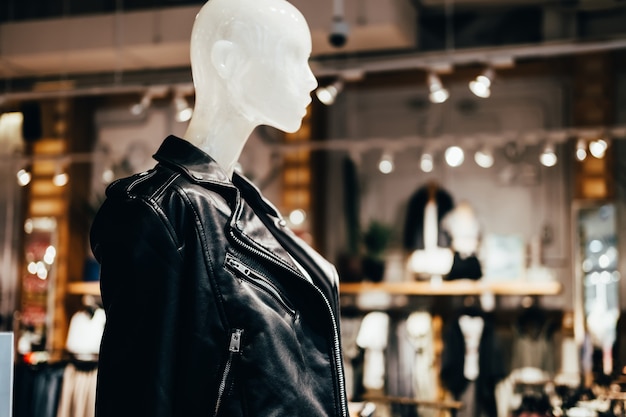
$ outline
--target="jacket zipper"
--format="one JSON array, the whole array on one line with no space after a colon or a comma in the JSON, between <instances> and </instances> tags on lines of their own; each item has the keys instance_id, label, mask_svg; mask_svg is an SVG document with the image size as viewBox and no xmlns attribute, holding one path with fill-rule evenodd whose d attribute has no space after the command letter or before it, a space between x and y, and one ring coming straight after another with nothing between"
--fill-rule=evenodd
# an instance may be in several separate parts
<instances>
[{"instance_id":1,"label":"jacket zipper","mask_svg":"<svg viewBox=\"0 0 626 417\"><path fill-rule=\"evenodd\" d=\"M240 261L230 254L226 254L226 265L238 272L238 276L253 285L270 294L292 317L296 317L296 311L285 299L277 288L266 278L261 274L252 269Z\"/></svg>"},{"instance_id":2,"label":"jacket zipper","mask_svg":"<svg viewBox=\"0 0 626 417\"><path fill-rule=\"evenodd\" d=\"M225 395L229 387L231 380L231 375L233 371L234 362L236 358L241 352L241 340L243 332L243 329L233 329L230 337L228 353L228 358L224 368L218 389L217 398L213 416L217 416Z\"/></svg>"},{"instance_id":3,"label":"jacket zipper","mask_svg":"<svg viewBox=\"0 0 626 417\"><path fill-rule=\"evenodd\" d=\"M346 399L347 397L342 362L342 358L340 348L340 341L337 323L335 316L329 301L324 293L316 286L307 280L303 280L310 286L313 287L316 292L321 296L331 317L333 332L333 354L335 363L335 367L339 378L339 400L342 416L347 417L349 412L346 408ZM230 235L237 243L246 248L253 253L271 262L276 265L293 273L291 269L284 265L278 262L271 256L249 244L244 241L235 234L232 228L229 228Z\"/></svg>"}]
</instances>

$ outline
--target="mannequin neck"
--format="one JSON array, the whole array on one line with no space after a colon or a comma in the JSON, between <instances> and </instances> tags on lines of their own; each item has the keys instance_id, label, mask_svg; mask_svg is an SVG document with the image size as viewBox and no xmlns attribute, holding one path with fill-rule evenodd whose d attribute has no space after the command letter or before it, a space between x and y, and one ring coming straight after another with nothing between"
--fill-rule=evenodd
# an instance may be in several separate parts
<instances>
[{"instance_id":1,"label":"mannequin neck","mask_svg":"<svg viewBox=\"0 0 626 417\"><path fill-rule=\"evenodd\" d=\"M214 159L226 172L231 179L234 168L249 137L255 127L254 123L245 119L232 107L224 104L218 105L206 105L201 101L197 101L192 118L184 135L184 139L201 149Z\"/></svg>"}]
</instances>

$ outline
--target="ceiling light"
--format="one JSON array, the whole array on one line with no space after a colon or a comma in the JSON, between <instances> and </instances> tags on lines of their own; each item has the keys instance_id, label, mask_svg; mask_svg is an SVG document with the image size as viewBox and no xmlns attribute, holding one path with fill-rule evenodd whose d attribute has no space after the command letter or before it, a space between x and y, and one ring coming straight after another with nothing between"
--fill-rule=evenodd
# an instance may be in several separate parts
<instances>
[{"instance_id":1,"label":"ceiling light","mask_svg":"<svg viewBox=\"0 0 626 417\"><path fill-rule=\"evenodd\" d=\"M422 154L420 161L420 168L423 172L428 173L432 172L434 168L434 162L432 154L426 152Z\"/></svg>"},{"instance_id":2,"label":"ceiling light","mask_svg":"<svg viewBox=\"0 0 626 417\"><path fill-rule=\"evenodd\" d=\"M108 167L103 170L102 175L102 180L104 184L108 184L112 182L114 180L115 176L114 170L110 167Z\"/></svg>"},{"instance_id":3,"label":"ceiling light","mask_svg":"<svg viewBox=\"0 0 626 417\"><path fill-rule=\"evenodd\" d=\"M606 140L602 139L596 139L598 140L594 140L589 143L589 150L592 156L599 159L603 158L608 148L608 144Z\"/></svg>"},{"instance_id":4,"label":"ceiling light","mask_svg":"<svg viewBox=\"0 0 626 417\"><path fill-rule=\"evenodd\" d=\"M296 209L292 211L291 211L289 215L289 220L293 226L298 226L302 225L305 221L307 216L306 217L306 212L302 209Z\"/></svg>"},{"instance_id":5,"label":"ceiling light","mask_svg":"<svg viewBox=\"0 0 626 417\"><path fill-rule=\"evenodd\" d=\"M445 154L445 159L447 164L452 167L457 167L461 165L464 161L464 151L458 146L451 146L446 149Z\"/></svg>"},{"instance_id":6,"label":"ceiling light","mask_svg":"<svg viewBox=\"0 0 626 417\"><path fill-rule=\"evenodd\" d=\"M25 186L29 184L32 178L32 175L30 171L26 168L21 168L17 173L17 181L20 186Z\"/></svg>"},{"instance_id":7,"label":"ceiling light","mask_svg":"<svg viewBox=\"0 0 626 417\"><path fill-rule=\"evenodd\" d=\"M579 161L583 161L586 159L587 155L587 148L585 140L581 139L580 138L577 142L576 149L576 159Z\"/></svg>"},{"instance_id":8,"label":"ceiling light","mask_svg":"<svg viewBox=\"0 0 626 417\"><path fill-rule=\"evenodd\" d=\"M146 90L138 103L133 104L130 108L131 114L138 116L144 114L150 106L154 98L161 97L165 96L169 90L169 86L149 86Z\"/></svg>"},{"instance_id":9,"label":"ceiling light","mask_svg":"<svg viewBox=\"0 0 626 417\"><path fill-rule=\"evenodd\" d=\"M130 111L132 115L138 116L144 114L150 106L152 101L152 96L148 90L142 97L139 102L134 104L130 107Z\"/></svg>"},{"instance_id":10,"label":"ceiling light","mask_svg":"<svg viewBox=\"0 0 626 417\"><path fill-rule=\"evenodd\" d=\"M173 99L173 103L175 110L175 120L178 122L186 122L190 120L193 114L193 110L186 99L182 94L177 93Z\"/></svg>"},{"instance_id":11,"label":"ceiling light","mask_svg":"<svg viewBox=\"0 0 626 417\"><path fill-rule=\"evenodd\" d=\"M55 173L52 180L53 184L59 187L63 187L64 186L68 183L69 179L69 177L64 168L63 164L58 164L56 170L55 168Z\"/></svg>"},{"instance_id":12,"label":"ceiling light","mask_svg":"<svg viewBox=\"0 0 626 417\"><path fill-rule=\"evenodd\" d=\"M543 151L540 155L539 159L542 165L549 167L555 166L558 160L553 144L547 143Z\"/></svg>"},{"instance_id":13,"label":"ceiling light","mask_svg":"<svg viewBox=\"0 0 626 417\"><path fill-rule=\"evenodd\" d=\"M393 156L391 152L383 152L383 153L379 162L378 167L380 172L384 174L388 174L392 172L394 169L394 163Z\"/></svg>"},{"instance_id":14,"label":"ceiling light","mask_svg":"<svg viewBox=\"0 0 626 417\"><path fill-rule=\"evenodd\" d=\"M333 0L333 17L331 30L328 38L329 42L333 47L338 48L344 47L348 39L349 31L349 26L345 19L345 9L344 0Z\"/></svg>"},{"instance_id":15,"label":"ceiling light","mask_svg":"<svg viewBox=\"0 0 626 417\"><path fill-rule=\"evenodd\" d=\"M332 105L335 101L338 94L342 91L344 84L342 79L339 79L332 84L325 87L318 87L316 91L316 95L320 102L326 105Z\"/></svg>"},{"instance_id":16,"label":"ceiling light","mask_svg":"<svg viewBox=\"0 0 626 417\"><path fill-rule=\"evenodd\" d=\"M449 97L449 91L443 87L442 83L438 75L431 71L428 75L429 98L432 103L442 103L446 101Z\"/></svg>"},{"instance_id":17,"label":"ceiling light","mask_svg":"<svg viewBox=\"0 0 626 417\"><path fill-rule=\"evenodd\" d=\"M477 165L483 168L488 168L492 167L494 163L494 158L493 153L490 148L485 147L475 152L474 159Z\"/></svg>"},{"instance_id":18,"label":"ceiling light","mask_svg":"<svg viewBox=\"0 0 626 417\"><path fill-rule=\"evenodd\" d=\"M473 94L479 97L484 98L488 98L491 93L491 85L495 76L494 70L490 67L488 67L479 75L473 80L469 83L469 87Z\"/></svg>"}]
</instances>

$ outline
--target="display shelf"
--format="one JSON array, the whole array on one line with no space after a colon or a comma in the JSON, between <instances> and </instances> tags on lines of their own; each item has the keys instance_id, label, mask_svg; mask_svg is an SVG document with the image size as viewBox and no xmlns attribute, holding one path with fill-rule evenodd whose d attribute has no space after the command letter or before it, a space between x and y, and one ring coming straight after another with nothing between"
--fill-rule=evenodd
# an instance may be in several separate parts
<instances>
[{"instance_id":1,"label":"display shelf","mask_svg":"<svg viewBox=\"0 0 626 417\"><path fill-rule=\"evenodd\" d=\"M72 294L93 295L100 296L100 281L90 281L88 282L72 282L68 284L68 292Z\"/></svg>"},{"instance_id":2,"label":"display shelf","mask_svg":"<svg viewBox=\"0 0 626 417\"><path fill-rule=\"evenodd\" d=\"M520 280L486 282L461 279L457 280L440 282L420 281L396 282L386 282L374 283L370 282L348 283L340 283L340 294L355 294L371 292L380 292L397 295L479 295L485 293L491 293L497 295L558 295L561 290L561 284L557 282L532 282Z\"/></svg>"},{"instance_id":3,"label":"display shelf","mask_svg":"<svg viewBox=\"0 0 626 417\"><path fill-rule=\"evenodd\" d=\"M479 295L487 292L497 295L558 295L561 290L561 284L557 282L531 282L520 280L514 281L486 282L467 280L456 280L433 283L427 281L399 282L388 282L374 283L370 282L348 283L341 283L340 288L341 294L356 294L370 292L380 292L398 295ZM100 295L100 288L98 280L93 282L71 282L68 287L68 292L72 294L79 294Z\"/></svg>"}]
</instances>

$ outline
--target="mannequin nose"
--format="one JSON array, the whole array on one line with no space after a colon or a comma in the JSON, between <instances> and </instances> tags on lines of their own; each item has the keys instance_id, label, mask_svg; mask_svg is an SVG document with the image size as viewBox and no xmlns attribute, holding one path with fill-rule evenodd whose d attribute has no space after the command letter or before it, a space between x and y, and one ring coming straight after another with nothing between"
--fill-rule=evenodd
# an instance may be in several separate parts
<instances>
[{"instance_id":1,"label":"mannequin nose","mask_svg":"<svg viewBox=\"0 0 626 417\"><path fill-rule=\"evenodd\" d=\"M313 72L310 67L307 67L307 76L306 80L307 84L307 88L311 91L315 90L318 86L318 82Z\"/></svg>"}]
</instances>

